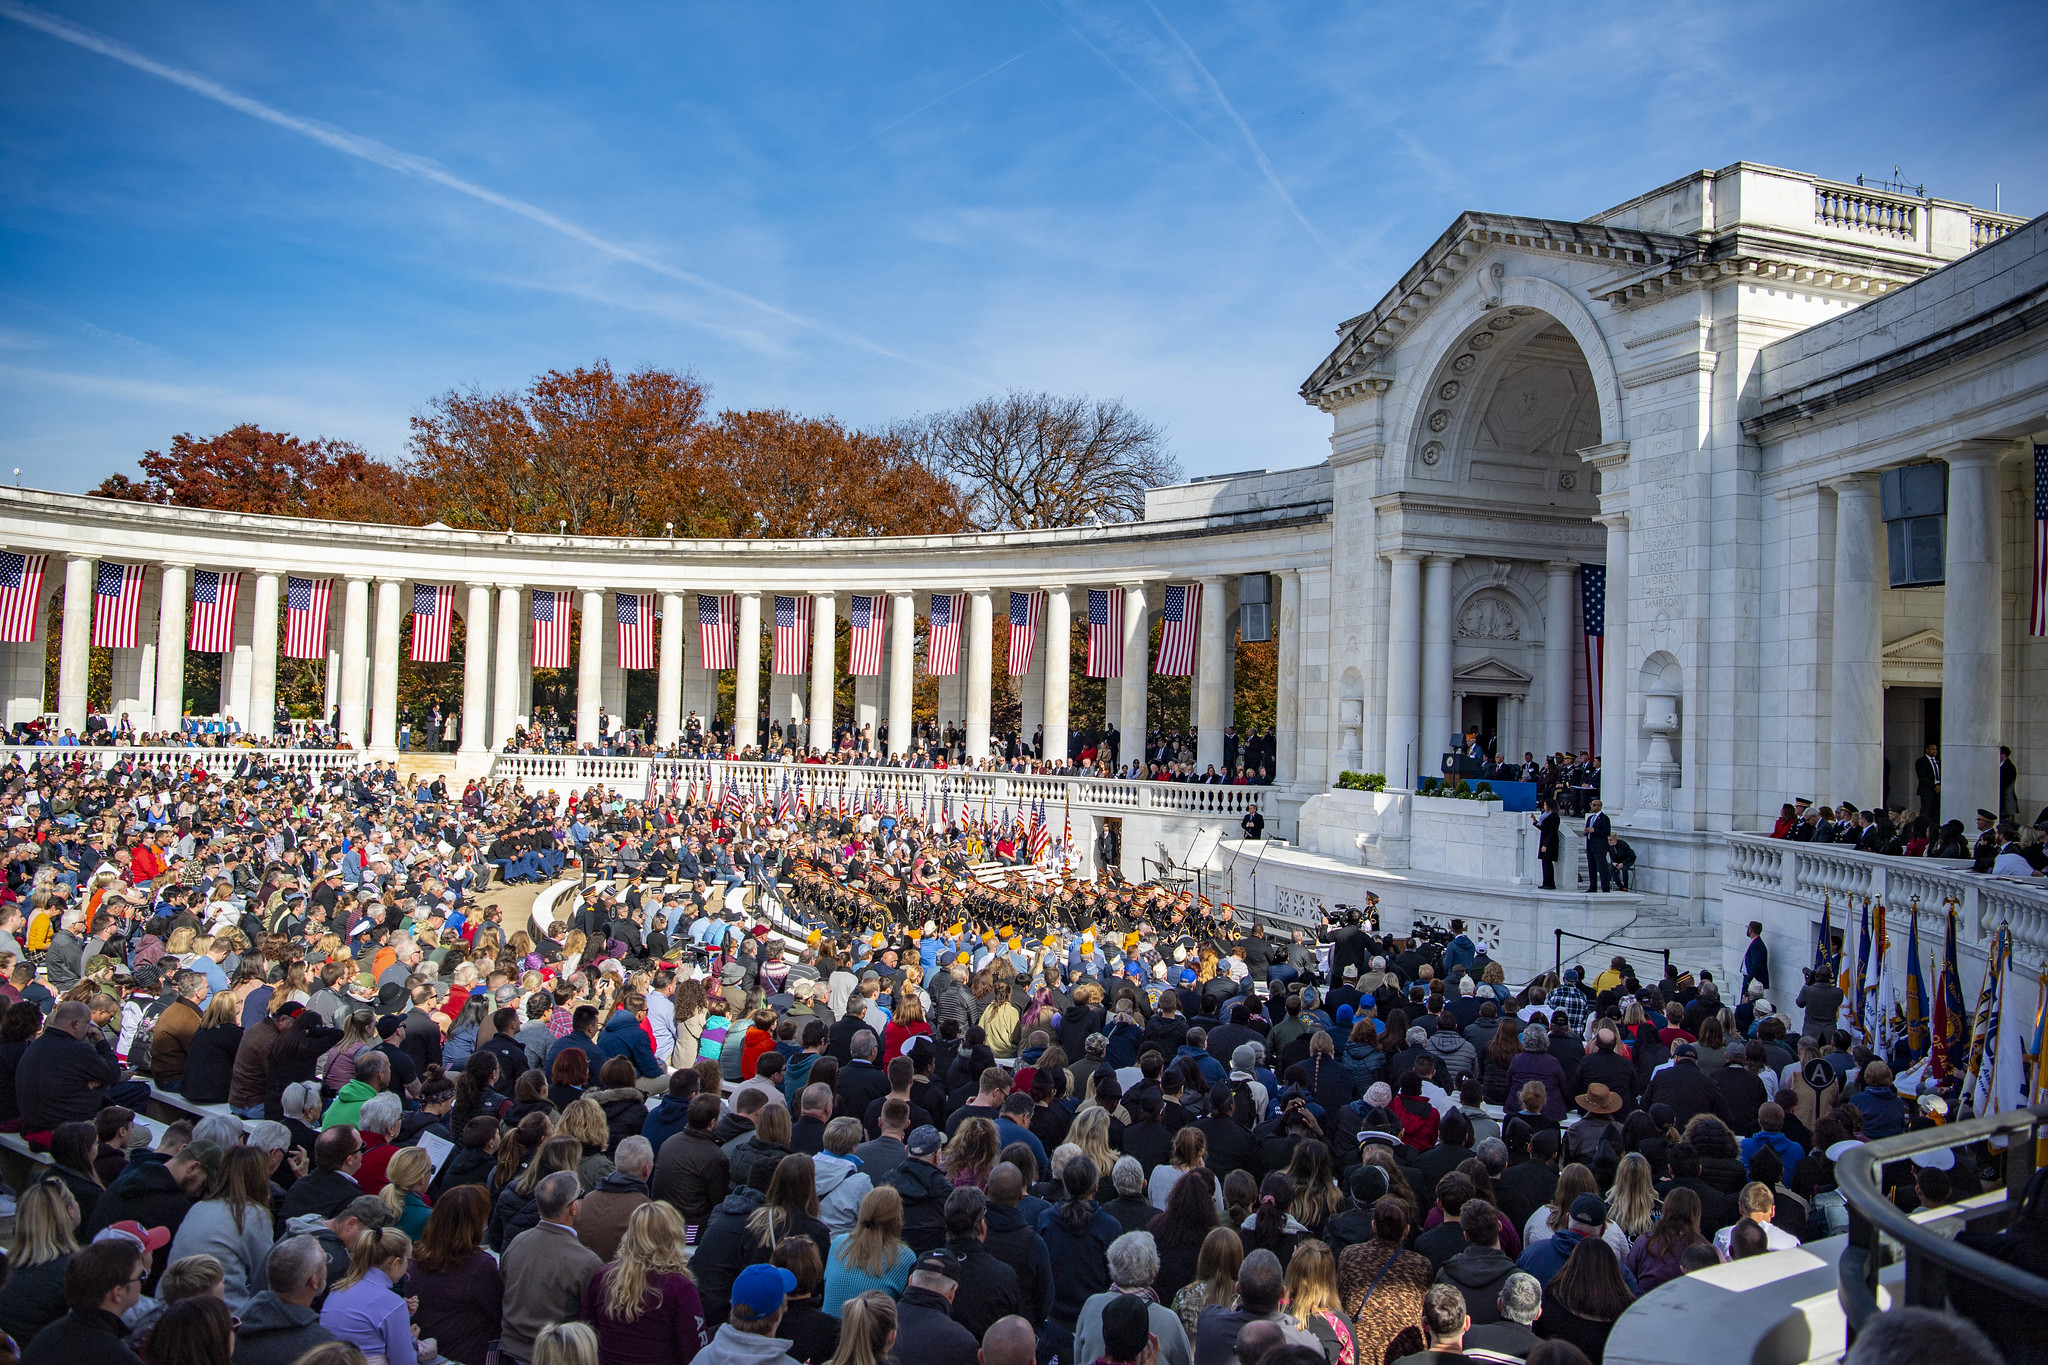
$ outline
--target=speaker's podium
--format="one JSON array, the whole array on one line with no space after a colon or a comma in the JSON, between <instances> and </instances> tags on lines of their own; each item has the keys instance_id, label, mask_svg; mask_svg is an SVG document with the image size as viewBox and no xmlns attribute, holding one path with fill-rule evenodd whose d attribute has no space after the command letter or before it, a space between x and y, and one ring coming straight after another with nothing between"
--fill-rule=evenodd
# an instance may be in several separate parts
<instances>
[{"instance_id":1,"label":"speaker's podium","mask_svg":"<svg viewBox=\"0 0 2048 1365\"><path fill-rule=\"evenodd\" d=\"M1482 760L1453 752L1447 752L1442 756L1441 767L1442 775L1447 778L1478 778L1482 770Z\"/></svg>"}]
</instances>

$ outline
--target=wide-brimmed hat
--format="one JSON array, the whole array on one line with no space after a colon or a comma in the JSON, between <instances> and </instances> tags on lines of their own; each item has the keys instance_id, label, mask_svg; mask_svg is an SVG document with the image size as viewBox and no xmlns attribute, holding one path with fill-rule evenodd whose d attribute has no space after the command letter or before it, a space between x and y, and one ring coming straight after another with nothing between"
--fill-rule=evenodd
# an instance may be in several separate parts
<instances>
[{"instance_id":1,"label":"wide-brimmed hat","mask_svg":"<svg viewBox=\"0 0 2048 1365\"><path fill-rule=\"evenodd\" d=\"M1619 1111L1624 1102L1622 1097L1601 1083L1595 1082L1590 1085L1587 1093L1577 1096L1575 1102L1580 1108L1591 1114L1610 1114Z\"/></svg>"}]
</instances>

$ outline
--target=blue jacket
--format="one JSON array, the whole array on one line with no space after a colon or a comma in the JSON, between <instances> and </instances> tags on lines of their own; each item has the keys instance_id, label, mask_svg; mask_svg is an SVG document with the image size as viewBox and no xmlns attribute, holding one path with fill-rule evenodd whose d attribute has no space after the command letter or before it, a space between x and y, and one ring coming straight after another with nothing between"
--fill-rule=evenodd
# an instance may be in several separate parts
<instances>
[{"instance_id":1,"label":"blue jacket","mask_svg":"<svg viewBox=\"0 0 2048 1365\"><path fill-rule=\"evenodd\" d=\"M1870 1086L1850 1097L1850 1103L1859 1109L1864 1119L1863 1135L1866 1141L1897 1135L1905 1131L1906 1117L1905 1102L1892 1085Z\"/></svg>"},{"instance_id":2,"label":"blue jacket","mask_svg":"<svg viewBox=\"0 0 2048 1365\"><path fill-rule=\"evenodd\" d=\"M1584 1235L1568 1227L1551 1237L1531 1243L1516 1263L1516 1269L1530 1274L1547 1286L1561 1270ZM1620 1271L1632 1295L1639 1292L1635 1278L1626 1265L1621 1265Z\"/></svg>"},{"instance_id":3,"label":"blue jacket","mask_svg":"<svg viewBox=\"0 0 2048 1365\"><path fill-rule=\"evenodd\" d=\"M542 1069L552 1076L555 1061L564 1051L574 1048L586 1052L591 1076L594 1081L606 1057L595 1042L582 1033L573 1030L552 1043L545 1055Z\"/></svg>"},{"instance_id":4,"label":"blue jacket","mask_svg":"<svg viewBox=\"0 0 2048 1365\"><path fill-rule=\"evenodd\" d=\"M1205 1082L1211 1086L1226 1078L1227 1072L1223 1065L1205 1050L1184 1044L1175 1055L1173 1060L1177 1062L1186 1059L1195 1060Z\"/></svg>"},{"instance_id":5,"label":"blue jacket","mask_svg":"<svg viewBox=\"0 0 2048 1365\"><path fill-rule=\"evenodd\" d=\"M1064 1326L1074 1321L1088 1298L1111 1288L1106 1258L1107 1249L1123 1232L1115 1218L1091 1202L1092 1217L1077 1233L1063 1222L1060 1205L1050 1207L1038 1219L1037 1229L1047 1247L1053 1269L1054 1295L1052 1317Z\"/></svg>"},{"instance_id":6,"label":"blue jacket","mask_svg":"<svg viewBox=\"0 0 2048 1365\"><path fill-rule=\"evenodd\" d=\"M662 1146L668 1138L683 1131L686 1126L690 1100L664 1096L659 1105L650 1111L643 1123L640 1135L646 1138L658 1156Z\"/></svg>"},{"instance_id":7,"label":"blue jacket","mask_svg":"<svg viewBox=\"0 0 2048 1365\"><path fill-rule=\"evenodd\" d=\"M1746 1172L1752 1158L1756 1152L1767 1146L1775 1150L1779 1157L1785 1172L1790 1173L1806 1154L1805 1149L1781 1132L1775 1133L1760 1131L1754 1135L1743 1139L1740 1145L1740 1157Z\"/></svg>"},{"instance_id":8,"label":"blue jacket","mask_svg":"<svg viewBox=\"0 0 2048 1365\"><path fill-rule=\"evenodd\" d=\"M646 1032L632 1013L622 1009L615 1012L599 1033L598 1048L603 1058L626 1057L634 1062L638 1076L649 1078L662 1076L664 1072L656 1058Z\"/></svg>"}]
</instances>

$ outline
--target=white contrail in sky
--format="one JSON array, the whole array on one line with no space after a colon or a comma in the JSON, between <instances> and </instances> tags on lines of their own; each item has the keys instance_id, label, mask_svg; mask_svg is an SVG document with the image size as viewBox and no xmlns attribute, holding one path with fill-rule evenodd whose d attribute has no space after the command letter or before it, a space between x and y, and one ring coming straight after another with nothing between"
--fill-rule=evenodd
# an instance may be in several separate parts
<instances>
[{"instance_id":1,"label":"white contrail in sky","mask_svg":"<svg viewBox=\"0 0 2048 1365\"><path fill-rule=\"evenodd\" d=\"M1234 123L1248 146L1264 179L1300 225L1330 256L1335 263L1350 274L1362 285L1370 287L1372 283L1305 214L1279 179L1269 159L1252 131L1209 70L1157 6L1148 0L1148 7L1200 75L1223 110Z\"/></svg>"},{"instance_id":2,"label":"white contrail in sky","mask_svg":"<svg viewBox=\"0 0 2048 1365\"><path fill-rule=\"evenodd\" d=\"M986 70L900 117L874 130L826 157L808 169L813 171L862 146L956 95L977 83L999 72L1022 58L1029 52L1028 48L993 67Z\"/></svg>"},{"instance_id":3,"label":"white contrail in sky","mask_svg":"<svg viewBox=\"0 0 2048 1365\"><path fill-rule=\"evenodd\" d=\"M202 75L161 62L126 45L15 0L0 0L0 16L159 78L256 119L304 136L334 150L435 184L526 219L606 255L832 339L902 363L987 385L987 380L894 350L853 332L782 307L662 261L628 245L611 240L535 205L455 175L431 160L319 122L296 116L235 91Z\"/></svg>"}]
</instances>

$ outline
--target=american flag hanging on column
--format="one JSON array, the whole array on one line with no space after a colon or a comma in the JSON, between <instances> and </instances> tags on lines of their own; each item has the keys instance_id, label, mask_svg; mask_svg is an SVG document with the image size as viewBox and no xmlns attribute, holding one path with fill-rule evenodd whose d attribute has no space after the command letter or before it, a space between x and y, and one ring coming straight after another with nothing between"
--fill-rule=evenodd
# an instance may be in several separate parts
<instances>
[{"instance_id":1,"label":"american flag hanging on column","mask_svg":"<svg viewBox=\"0 0 2048 1365\"><path fill-rule=\"evenodd\" d=\"M416 583L413 588L413 632L410 658L414 662L446 663L450 656L454 592L453 585L436 585Z\"/></svg>"},{"instance_id":2,"label":"american flag hanging on column","mask_svg":"<svg viewBox=\"0 0 2048 1365\"><path fill-rule=\"evenodd\" d=\"M1598 757L1600 750L1600 722L1603 701L1606 570L1603 565L1581 565L1582 613L1587 676L1588 728L1587 749Z\"/></svg>"},{"instance_id":3,"label":"american flag hanging on column","mask_svg":"<svg viewBox=\"0 0 2048 1365\"><path fill-rule=\"evenodd\" d=\"M848 615L850 630L849 675L857 677L880 676L887 602L886 597L853 595L850 599Z\"/></svg>"},{"instance_id":4,"label":"american flag hanging on column","mask_svg":"<svg viewBox=\"0 0 2048 1365\"><path fill-rule=\"evenodd\" d=\"M1159 676L1189 676L1193 674L1202 590L1201 584L1188 585L1169 585L1164 589L1161 614L1162 623L1160 643L1153 672Z\"/></svg>"},{"instance_id":5,"label":"american flag hanging on column","mask_svg":"<svg viewBox=\"0 0 2048 1365\"><path fill-rule=\"evenodd\" d=\"M615 618L618 640L618 665L622 670L653 669L656 665L654 594L615 593Z\"/></svg>"},{"instance_id":6,"label":"american flag hanging on column","mask_svg":"<svg viewBox=\"0 0 2048 1365\"><path fill-rule=\"evenodd\" d=\"M932 594L927 649L927 674L934 677L953 676L959 671L960 626L965 607L965 594Z\"/></svg>"},{"instance_id":7,"label":"american flag hanging on column","mask_svg":"<svg viewBox=\"0 0 2048 1365\"><path fill-rule=\"evenodd\" d=\"M1037 634L1042 624L1047 594L1043 592L1013 592L1009 594L1009 645L1008 673L1014 677L1029 673L1033 660Z\"/></svg>"},{"instance_id":8,"label":"american flag hanging on column","mask_svg":"<svg viewBox=\"0 0 2048 1365\"><path fill-rule=\"evenodd\" d=\"M772 673L792 677L807 672L812 602L808 595L785 596L776 594L774 601L773 657Z\"/></svg>"},{"instance_id":9,"label":"american flag hanging on column","mask_svg":"<svg viewBox=\"0 0 2048 1365\"><path fill-rule=\"evenodd\" d=\"M332 579L313 579L287 575L286 584L284 657L292 659L323 659L326 654L329 625Z\"/></svg>"},{"instance_id":10,"label":"american flag hanging on column","mask_svg":"<svg viewBox=\"0 0 2048 1365\"><path fill-rule=\"evenodd\" d=\"M188 648L194 652L211 653L227 653L232 651L239 572L199 570L193 573L192 604Z\"/></svg>"},{"instance_id":11,"label":"american flag hanging on column","mask_svg":"<svg viewBox=\"0 0 2048 1365\"><path fill-rule=\"evenodd\" d=\"M2033 512L2034 518L2032 592L2029 632L2031 636L2048 636L2048 445L2036 444L2033 448Z\"/></svg>"},{"instance_id":12,"label":"american flag hanging on column","mask_svg":"<svg viewBox=\"0 0 2048 1365\"><path fill-rule=\"evenodd\" d=\"M96 566L92 642L96 647L133 648L137 645L138 619L145 568L140 565L127 565L102 561Z\"/></svg>"},{"instance_id":13,"label":"american flag hanging on column","mask_svg":"<svg viewBox=\"0 0 2048 1365\"><path fill-rule=\"evenodd\" d=\"M1123 670L1125 589L1089 589L1088 594L1088 644L1085 676L1098 678L1121 677Z\"/></svg>"},{"instance_id":14,"label":"american flag hanging on column","mask_svg":"<svg viewBox=\"0 0 2048 1365\"><path fill-rule=\"evenodd\" d=\"M33 642L47 556L0 552L0 643L28 643Z\"/></svg>"},{"instance_id":15,"label":"american flag hanging on column","mask_svg":"<svg viewBox=\"0 0 2048 1365\"><path fill-rule=\"evenodd\" d=\"M532 625L532 667L558 669L570 667L570 592L566 590L537 590L532 593L531 621Z\"/></svg>"},{"instance_id":16,"label":"american flag hanging on column","mask_svg":"<svg viewBox=\"0 0 2048 1365\"><path fill-rule=\"evenodd\" d=\"M735 635L737 616L735 595L698 594L701 666L709 671L736 668Z\"/></svg>"}]
</instances>

